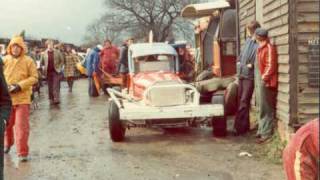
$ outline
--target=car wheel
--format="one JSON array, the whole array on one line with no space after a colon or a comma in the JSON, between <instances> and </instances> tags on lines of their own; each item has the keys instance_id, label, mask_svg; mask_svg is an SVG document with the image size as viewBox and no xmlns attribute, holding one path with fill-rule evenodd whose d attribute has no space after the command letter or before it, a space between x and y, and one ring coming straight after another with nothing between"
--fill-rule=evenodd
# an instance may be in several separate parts
<instances>
[{"instance_id":1,"label":"car wheel","mask_svg":"<svg viewBox=\"0 0 320 180\"><path fill-rule=\"evenodd\" d=\"M236 113L238 105L238 100L237 96L238 86L235 82L233 82L229 84L225 91L225 106L226 114L229 115L234 115Z\"/></svg>"},{"instance_id":2,"label":"car wheel","mask_svg":"<svg viewBox=\"0 0 320 180\"><path fill-rule=\"evenodd\" d=\"M227 123L225 114L225 110L224 112L224 115L219 117L213 117L212 120L213 135L217 137L225 137L227 134ZM221 95L214 95L212 98L212 103L215 104L220 104L224 105L224 97Z\"/></svg>"},{"instance_id":3,"label":"car wheel","mask_svg":"<svg viewBox=\"0 0 320 180\"><path fill-rule=\"evenodd\" d=\"M113 101L109 101L108 104L108 112L109 126L109 130L110 136L113 142L120 142L124 140L125 134L125 130L126 130L122 123L120 119L119 109L115 102Z\"/></svg>"}]
</instances>

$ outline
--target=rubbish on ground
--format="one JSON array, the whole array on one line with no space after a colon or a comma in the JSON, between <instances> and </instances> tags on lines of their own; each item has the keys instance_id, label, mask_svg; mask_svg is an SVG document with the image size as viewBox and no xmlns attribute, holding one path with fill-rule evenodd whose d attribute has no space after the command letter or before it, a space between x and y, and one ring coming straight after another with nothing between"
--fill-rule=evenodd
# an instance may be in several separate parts
<instances>
[{"instance_id":1,"label":"rubbish on ground","mask_svg":"<svg viewBox=\"0 0 320 180\"><path fill-rule=\"evenodd\" d=\"M248 157L252 157L252 154L251 154L247 152L241 152L241 154L240 152L238 156L241 157L247 156Z\"/></svg>"}]
</instances>

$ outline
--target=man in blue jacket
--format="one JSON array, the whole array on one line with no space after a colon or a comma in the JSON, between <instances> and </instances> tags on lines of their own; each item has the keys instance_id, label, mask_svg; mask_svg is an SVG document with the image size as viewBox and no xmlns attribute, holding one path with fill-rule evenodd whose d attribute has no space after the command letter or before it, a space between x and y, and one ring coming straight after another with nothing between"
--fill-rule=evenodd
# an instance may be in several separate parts
<instances>
[{"instance_id":1,"label":"man in blue jacket","mask_svg":"<svg viewBox=\"0 0 320 180\"><path fill-rule=\"evenodd\" d=\"M246 26L246 30L248 34L248 37L246 41L237 63L238 69L239 86L238 89L238 100L239 104L235 119L234 128L234 135L240 135L244 134L250 130L250 123L249 119L250 105L253 92L254 88L254 67L258 45L255 39L254 33L256 29L260 27L260 23L256 21L252 21Z\"/></svg>"},{"instance_id":2,"label":"man in blue jacket","mask_svg":"<svg viewBox=\"0 0 320 180\"><path fill-rule=\"evenodd\" d=\"M3 74L3 64L1 58L0 59L0 140L1 138L0 147L0 179L3 179L3 165L4 167L3 158L4 153L3 151L4 147L3 146L4 140L3 142L4 136L4 130L10 115L11 109L12 104L10 96L8 92L8 88Z\"/></svg>"},{"instance_id":3,"label":"man in blue jacket","mask_svg":"<svg viewBox=\"0 0 320 180\"><path fill-rule=\"evenodd\" d=\"M102 48L102 46L100 45L98 45L89 52L85 59L85 60L84 64L87 70L87 73L89 81L89 96L94 97L98 96L99 95L94 83L93 76L97 74L99 70L100 56L100 52Z\"/></svg>"}]
</instances>

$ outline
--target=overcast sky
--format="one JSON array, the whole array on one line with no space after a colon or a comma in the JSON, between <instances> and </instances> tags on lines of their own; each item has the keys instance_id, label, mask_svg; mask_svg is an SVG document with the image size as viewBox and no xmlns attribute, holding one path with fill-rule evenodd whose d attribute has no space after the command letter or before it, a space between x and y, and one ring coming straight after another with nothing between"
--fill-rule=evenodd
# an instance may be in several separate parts
<instances>
[{"instance_id":1,"label":"overcast sky","mask_svg":"<svg viewBox=\"0 0 320 180\"><path fill-rule=\"evenodd\" d=\"M104 0L0 0L0 37L11 37L16 34L20 33L22 29L25 29L27 35L31 35L38 38L57 38L62 41L78 44L82 42L86 30L86 26L102 15L105 10L103 3Z\"/></svg>"}]
</instances>

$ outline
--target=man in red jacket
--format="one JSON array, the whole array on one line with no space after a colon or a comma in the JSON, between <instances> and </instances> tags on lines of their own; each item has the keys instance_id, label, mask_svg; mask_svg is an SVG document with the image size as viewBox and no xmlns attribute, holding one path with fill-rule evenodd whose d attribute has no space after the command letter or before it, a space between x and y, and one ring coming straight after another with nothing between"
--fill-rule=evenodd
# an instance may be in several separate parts
<instances>
[{"instance_id":1,"label":"man in red jacket","mask_svg":"<svg viewBox=\"0 0 320 180\"><path fill-rule=\"evenodd\" d=\"M259 45L257 52L257 57L255 69L256 73L255 74L256 92L257 96L258 114L257 118L259 123L257 135L257 143L262 143L269 139L272 135L273 131L273 127L275 116L276 103L277 89L278 79L277 56L276 49L269 41L268 35L268 31L262 28L258 28L255 33L256 35L256 39Z\"/></svg>"},{"instance_id":2,"label":"man in red jacket","mask_svg":"<svg viewBox=\"0 0 320 180\"><path fill-rule=\"evenodd\" d=\"M286 174L288 180L315 180L319 178L319 118L309 122L303 126L296 132L283 152L283 163Z\"/></svg>"},{"instance_id":3,"label":"man in red jacket","mask_svg":"<svg viewBox=\"0 0 320 180\"><path fill-rule=\"evenodd\" d=\"M112 45L112 44L110 40L106 40L103 48L100 54L100 62L103 70L106 72L110 74L116 74L117 72L117 66L119 63L119 59L118 61L119 55L119 51L117 47Z\"/></svg>"}]
</instances>

